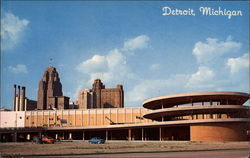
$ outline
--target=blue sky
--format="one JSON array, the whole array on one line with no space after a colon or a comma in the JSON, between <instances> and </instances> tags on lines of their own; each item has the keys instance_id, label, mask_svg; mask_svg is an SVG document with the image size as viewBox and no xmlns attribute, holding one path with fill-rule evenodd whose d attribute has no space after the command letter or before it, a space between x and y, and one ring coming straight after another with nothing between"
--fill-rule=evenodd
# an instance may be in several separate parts
<instances>
[{"instance_id":1,"label":"blue sky","mask_svg":"<svg viewBox=\"0 0 250 158\"><path fill-rule=\"evenodd\" d=\"M178 93L208 91L232 91L249 92L249 2L173 2L149 2L124 2L112 1L108 2L66 1L53 2L45 1L34 2L28 1L19 2L3 1L1 7L1 59L1 107L11 108L13 93L13 84L19 84L27 88L26 94L31 99L37 100L38 83L42 76L43 72L49 65L49 59L53 58L52 65L56 67L62 82L64 95L71 97L71 101L75 101L79 89L90 89L94 78L100 78L107 87L114 87L118 84L124 85L126 107L140 107L145 99L158 96ZM244 16L234 16L230 19L226 16L204 16L199 11L199 7L210 7L216 9L241 10ZM166 6L175 9L194 9L196 16L173 15L163 16L162 8Z\"/></svg>"}]
</instances>

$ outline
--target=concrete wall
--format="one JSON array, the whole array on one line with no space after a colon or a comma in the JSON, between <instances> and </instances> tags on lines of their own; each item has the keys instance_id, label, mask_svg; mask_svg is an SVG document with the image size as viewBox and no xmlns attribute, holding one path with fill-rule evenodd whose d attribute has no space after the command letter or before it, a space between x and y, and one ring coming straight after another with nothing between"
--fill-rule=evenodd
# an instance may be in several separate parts
<instances>
[{"instance_id":1,"label":"concrete wall","mask_svg":"<svg viewBox=\"0 0 250 158\"><path fill-rule=\"evenodd\" d=\"M10 111L0 111L0 128L4 128L19 127L24 127L25 125L25 112L23 111L16 111L18 112Z\"/></svg>"},{"instance_id":2,"label":"concrete wall","mask_svg":"<svg viewBox=\"0 0 250 158\"><path fill-rule=\"evenodd\" d=\"M195 125L191 125L190 127L190 131L191 141L199 141L214 142L233 141L242 141L247 140L247 129L248 127L246 123L233 123L229 122L231 123L210 123Z\"/></svg>"},{"instance_id":3,"label":"concrete wall","mask_svg":"<svg viewBox=\"0 0 250 158\"><path fill-rule=\"evenodd\" d=\"M142 116L149 110L142 108L106 108L104 109L87 109L65 110L42 110L21 112L16 112L12 111L8 112L1 112L1 123L3 122L3 127L61 127L80 127L95 126L99 126L115 124L130 124L148 122L152 122L152 120L146 119ZM14 121L17 120L17 123Z\"/></svg>"}]
</instances>

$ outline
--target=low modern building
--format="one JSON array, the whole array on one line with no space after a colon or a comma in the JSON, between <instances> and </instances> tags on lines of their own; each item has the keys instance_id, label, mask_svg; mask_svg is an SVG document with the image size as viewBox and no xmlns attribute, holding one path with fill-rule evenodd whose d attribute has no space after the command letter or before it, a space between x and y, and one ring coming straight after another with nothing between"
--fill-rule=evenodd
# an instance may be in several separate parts
<instances>
[{"instance_id":1,"label":"low modern building","mask_svg":"<svg viewBox=\"0 0 250 158\"><path fill-rule=\"evenodd\" d=\"M250 107L244 104L250 97L248 93L232 92L204 92L200 93L188 93L158 97L146 100L143 104L143 108L109 108L87 109L42 110L30 111L1 111L0 120L0 134L1 141L21 140L27 138L32 138L36 136L47 135L59 139L72 139L85 140L97 136L109 140L139 140L143 141L150 140L178 140L201 141L221 142L228 141L245 141L250 140L248 133L250 129Z\"/></svg>"},{"instance_id":2,"label":"low modern building","mask_svg":"<svg viewBox=\"0 0 250 158\"><path fill-rule=\"evenodd\" d=\"M177 140L206 141L241 141L248 140L247 132L250 128L249 129L250 117L250 110L249 106L242 105L249 99L249 94L236 92L205 92L203 93L191 93L172 95L154 98L145 101L142 105L146 108L154 111L147 113L144 117L148 119L154 120L160 122L165 122L174 123L173 128L172 126L171 130L165 128L166 131L161 132L164 134L161 139L167 139L169 138Z\"/></svg>"}]
</instances>

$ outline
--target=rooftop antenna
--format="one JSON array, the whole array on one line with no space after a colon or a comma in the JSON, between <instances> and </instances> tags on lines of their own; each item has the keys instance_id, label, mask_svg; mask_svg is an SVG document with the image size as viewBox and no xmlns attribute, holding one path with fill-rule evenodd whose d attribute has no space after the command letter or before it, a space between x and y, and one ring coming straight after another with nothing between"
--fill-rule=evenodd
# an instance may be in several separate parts
<instances>
[{"instance_id":1,"label":"rooftop antenna","mask_svg":"<svg viewBox=\"0 0 250 158\"><path fill-rule=\"evenodd\" d=\"M49 65L52 66L52 64L53 58L50 58L49 61Z\"/></svg>"}]
</instances>

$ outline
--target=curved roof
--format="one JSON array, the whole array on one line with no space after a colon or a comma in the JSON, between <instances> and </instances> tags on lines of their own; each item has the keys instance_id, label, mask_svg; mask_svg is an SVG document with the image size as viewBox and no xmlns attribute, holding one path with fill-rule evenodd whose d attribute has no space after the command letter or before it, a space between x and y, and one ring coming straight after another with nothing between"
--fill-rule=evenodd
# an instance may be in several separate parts
<instances>
[{"instance_id":1,"label":"curved roof","mask_svg":"<svg viewBox=\"0 0 250 158\"><path fill-rule=\"evenodd\" d=\"M250 97L249 93L235 92L220 92L216 91L218 92L206 92L186 93L178 94L163 96L157 97L149 99L143 102L143 107L150 109L158 109L162 108L162 106L165 108L172 107L176 105L186 104L194 102L203 102L216 101L220 101L222 105L223 104L241 105L245 103Z\"/></svg>"},{"instance_id":2,"label":"curved roof","mask_svg":"<svg viewBox=\"0 0 250 158\"><path fill-rule=\"evenodd\" d=\"M236 105L216 105L212 106L197 106L181 107L169 108L154 110L144 115L145 118L150 119L157 120L155 119L160 118L160 120L162 116L167 117L172 117L189 115L194 114L207 114L211 112L220 112L218 113L225 112L233 112L246 111L250 110L250 107L248 106Z\"/></svg>"}]
</instances>

